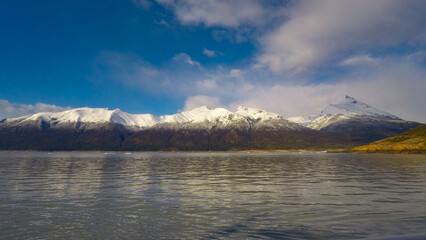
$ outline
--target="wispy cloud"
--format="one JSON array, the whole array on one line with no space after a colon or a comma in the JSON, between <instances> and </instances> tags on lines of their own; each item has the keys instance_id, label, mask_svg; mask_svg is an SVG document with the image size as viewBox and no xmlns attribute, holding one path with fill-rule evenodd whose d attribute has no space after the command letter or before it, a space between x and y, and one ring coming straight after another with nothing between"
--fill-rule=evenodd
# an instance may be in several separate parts
<instances>
[{"instance_id":1,"label":"wispy cloud","mask_svg":"<svg viewBox=\"0 0 426 240\"><path fill-rule=\"evenodd\" d=\"M203 49L203 54L206 56L211 58L216 56L217 54L216 55L215 51L204 48Z\"/></svg>"},{"instance_id":2,"label":"wispy cloud","mask_svg":"<svg viewBox=\"0 0 426 240\"><path fill-rule=\"evenodd\" d=\"M195 85L197 89L201 89L214 91L219 89L220 88L218 84L217 80L213 79L203 79L198 81L197 81Z\"/></svg>"},{"instance_id":3,"label":"wispy cloud","mask_svg":"<svg viewBox=\"0 0 426 240\"><path fill-rule=\"evenodd\" d=\"M292 1L286 4L280 1L235 0L237 1L211 0L204 1L188 0L177 1L171 0L156 0L162 5L172 10L179 22L184 25L201 25L212 29L214 37L219 40L230 37L242 41L249 39L259 44L258 52L255 57L258 65L265 65L276 74L298 76L314 75L319 69L336 67L343 63L350 64L349 55L358 56L358 59L352 59L354 64L367 59L369 53L391 47L397 47L402 44L417 46L426 44L426 29L423 25L426 21L424 2L420 0L409 0L404 2L397 0L354 0L342 1L338 0L298 1ZM208 56L213 56L209 49L205 49L204 54Z\"/></svg>"},{"instance_id":4,"label":"wispy cloud","mask_svg":"<svg viewBox=\"0 0 426 240\"><path fill-rule=\"evenodd\" d=\"M285 73L296 74L311 73L321 67L337 64L350 52L359 51L367 52L379 48L393 47L403 43L408 44L426 44L426 29L423 25L426 21L424 2L413 0L406 1L388 0L371 1L367 0L351 1L327 0L319 0L317 1L297 1L287 12L288 20L284 21L277 29L260 38L260 42L262 46L258 61L267 66L276 73Z\"/></svg>"},{"instance_id":5,"label":"wispy cloud","mask_svg":"<svg viewBox=\"0 0 426 240\"><path fill-rule=\"evenodd\" d=\"M37 103L33 105L29 104L25 104L13 103L9 102L8 100L0 99L0 119L7 118L11 118L32 114L39 112L57 112L64 111L70 109L69 107L63 107L42 103Z\"/></svg>"},{"instance_id":6,"label":"wispy cloud","mask_svg":"<svg viewBox=\"0 0 426 240\"><path fill-rule=\"evenodd\" d=\"M151 7L152 3L148 0L132 0L133 4L144 9L149 9Z\"/></svg>"},{"instance_id":7,"label":"wispy cloud","mask_svg":"<svg viewBox=\"0 0 426 240\"><path fill-rule=\"evenodd\" d=\"M114 52L102 51L96 59L94 65L94 72L91 78L95 81L111 81L118 82L133 89L138 89L153 95L182 96L194 91L194 85L201 79L205 79L209 78L208 73L209 70L203 68L199 62L191 58L191 56L185 53L180 53L168 60L158 66L150 64L137 54L131 53Z\"/></svg>"},{"instance_id":8,"label":"wispy cloud","mask_svg":"<svg viewBox=\"0 0 426 240\"><path fill-rule=\"evenodd\" d=\"M407 56L407 60L412 61L421 62L426 60L426 50L422 50L418 51L414 53L410 54Z\"/></svg>"},{"instance_id":9,"label":"wispy cloud","mask_svg":"<svg viewBox=\"0 0 426 240\"><path fill-rule=\"evenodd\" d=\"M202 1L194 0L182 0L178 1L170 0L155 0L159 3L173 10L177 18L182 24L189 25L195 25L202 24L206 26L211 26L236 27L246 24L252 24L257 25L265 14L264 9L261 5L260 1L254 0L235 0L231 1L223 0L206 0Z\"/></svg>"},{"instance_id":10,"label":"wispy cloud","mask_svg":"<svg viewBox=\"0 0 426 240\"><path fill-rule=\"evenodd\" d=\"M133 89L138 89L151 95L159 95L171 97L181 97L199 95L209 95L213 94L217 97L225 98L229 98L228 90L233 90L236 88L250 88L250 82L258 79L265 78L263 82L266 83L272 78L263 74L261 75L259 70L253 71L249 69L244 70L218 66L205 67L195 60L189 55L185 53L176 54L173 58L157 66L152 65L136 54L130 53L109 52L103 51L97 58L94 64L94 73L90 78L94 81L111 81L118 82Z\"/></svg>"},{"instance_id":11,"label":"wispy cloud","mask_svg":"<svg viewBox=\"0 0 426 240\"><path fill-rule=\"evenodd\" d=\"M242 75L242 70L240 69L231 69L229 76L233 78L238 77Z\"/></svg>"},{"instance_id":12,"label":"wispy cloud","mask_svg":"<svg viewBox=\"0 0 426 240\"><path fill-rule=\"evenodd\" d=\"M193 66L197 66L198 68L202 68L200 63L199 62L192 59L188 54L184 53L179 53L173 57L174 60L179 62L183 62Z\"/></svg>"},{"instance_id":13,"label":"wispy cloud","mask_svg":"<svg viewBox=\"0 0 426 240\"><path fill-rule=\"evenodd\" d=\"M373 66L378 64L384 60L380 58L374 58L369 55L356 55L358 56L353 56L343 60L341 63L342 66Z\"/></svg>"},{"instance_id":14,"label":"wispy cloud","mask_svg":"<svg viewBox=\"0 0 426 240\"><path fill-rule=\"evenodd\" d=\"M162 19L158 21L156 20L154 20L154 23L160 25L165 26L163 27L169 28L171 27L170 24L163 19Z\"/></svg>"},{"instance_id":15,"label":"wispy cloud","mask_svg":"<svg viewBox=\"0 0 426 240\"><path fill-rule=\"evenodd\" d=\"M194 25L203 28L208 28L214 38L219 41L232 38L237 42L249 40L255 50L251 58L238 62L225 62L215 66L208 64L203 65L186 53L178 53L172 59L154 67L139 56L131 57L118 53L109 54L105 69L114 69L109 75L118 81L139 87L142 91L186 98L185 109L202 104L207 105L234 107L238 105L254 106L279 113L287 117L313 114L318 112L329 103L338 101L347 94L406 119L426 122L426 112L424 111L426 75L425 64L426 29L424 25L426 19L424 2L420 0L408 0L403 2L398 0L358 0L276 1L238 0L234 1L216 0L199 1L195 0L155 0L161 5L172 11L176 21L189 29L194 29ZM218 56L220 48L212 50L205 47L202 53L209 58Z\"/></svg>"},{"instance_id":16,"label":"wispy cloud","mask_svg":"<svg viewBox=\"0 0 426 240\"><path fill-rule=\"evenodd\" d=\"M112 80L117 81L150 94L157 94L171 98L185 98L184 109L188 109L199 106L206 105L210 107L225 106L232 108L241 105L261 108L278 113L286 117L315 114L320 112L327 104L339 101L347 94L405 119L426 122L426 114L424 110L426 82L426 70L421 63L414 61L406 61L406 56L378 61L373 68L362 68L362 71L358 71L359 66L354 66L333 81L313 83L304 83L285 80L264 69L212 67L197 68L197 64L190 64L184 61L176 61L172 59L163 65L156 67L148 64L139 57L131 57L127 54L113 53L103 53L104 63L99 69L110 69L98 77L103 80L112 76ZM349 60L350 64L373 61L368 57L353 58L362 60Z\"/></svg>"},{"instance_id":17,"label":"wispy cloud","mask_svg":"<svg viewBox=\"0 0 426 240\"><path fill-rule=\"evenodd\" d=\"M202 95L198 95L200 96L192 96L187 98L185 102L185 104L184 111L193 109L197 107L205 106L211 108L223 107L222 106L218 97L213 97Z\"/></svg>"},{"instance_id":18,"label":"wispy cloud","mask_svg":"<svg viewBox=\"0 0 426 240\"><path fill-rule=\"evenodd\" d=\"M372 68L363 68L362 71L352 71L345 75L341 75L337 81L321 83L301 84L277 83L270 85L255 83L255 90L245 91L242 88L238 91L234 89L234 100L229 103L229 106L234 107L238 105L252 106L262 108L279 113L286 117L290 117L300 115L305 115L318 114L327 104L340 101L345 95L349 95L367 103L396 115L405 119L426 122L426 113L424 110L424 104L426 101L426 96L424 92L426 88L426 69L421 65L407 62L403 56L402 58L389 60L381 63Z\"/></svg>"}]
</instances>

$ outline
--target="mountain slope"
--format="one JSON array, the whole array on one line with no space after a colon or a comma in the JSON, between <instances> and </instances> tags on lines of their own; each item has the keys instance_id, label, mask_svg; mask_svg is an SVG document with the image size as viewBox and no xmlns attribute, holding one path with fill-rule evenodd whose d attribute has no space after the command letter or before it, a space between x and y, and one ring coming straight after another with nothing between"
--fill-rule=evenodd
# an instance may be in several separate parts
<instances>
[{"instance_id":1,"label":"mountain slope","mask_svg":"<svg viewBox=\"0 0 426 240\"><path fill-rule=\"evenodd\" d=\"M288 118L288 120L298 123L309 128L323 132L332 133L339 135L343 139L350 141L361 143L367 143L396 135L419 125L419 123L403 120L400 118L384 111L375 108L365 103L359 101L347 95L344 100L336 104L330 104L318 115L314 115L306 117L300 117Z\"/></svg>"},{"instance_id":2,"label":"mountain slope","mask_svg":"<svg viewBox=\"0 0 426 240\"><path fill-rule=\"evenodd\" d=\"M82 123L93 124L91 125L110 123L119 124L136 130L154 127L170 128L181 127L192 127L196 128L205 127L211 127L210 125L217 127L224 127L240 125L250 127L257 127L284 128L296 130L301 130L305 128L287 120L277 114L268 112L258 109L243 107L239 107L235 113L223 108L210 109L204 106L187 111L171 115L157 116L150 114L132 114L124 112L119 109L111 110L100 108L80 108L54 113L47 112L24 116L18 118L6 119L2 121L2 125L13 126L38 125L42 124L54 128L78 128Z\"/></svg>"},{"instance_id":3,"label":"mountain slope","mask_svg":"<svg viewBox=\"0 0 426 240\"><path fill-rule=\"evenodd\" d=\"M318 115L292 117L287 119L312 129L320 130L324 128L337 122L344 121L351 118L356 117L365 116L363 117L373 118L393 120L403 120L396 116L368 105L368 104L361 102L350 96L346 96L344 100L336 104L330 104Z\"/></svg>"},{"instance_id":4,"label":"mountain slope","mask_svg":"<svg viewBox=\"0 0 426 240\"><path fill-rule=\"evenodd\" d=\"M11 119L0 120L0 149L72 150L218 150L275 149L307 149L318 150L322 149L351 148L358 145L393 136L405 131L420 124L405 121L393 115L369 106L347 96L343 102L329 105L320 115L297 119L304 122L304 126L288 120L277 114L264 111L260 109L240 107L234 112L222 108L210 109L206 107L201 107L171 115L157 116L150 114L129 114L118 109L112 110L97 108L79 108L56 113L39 113Z\"/></svg>"},{"instance_id":5,"label":"mountain slope","mask_svg":"<svg viewBox=\"0 0 426 240\"><path fill-rule=\"evenodd\" d=\"M352 115L362 115L376 117L382 117L392 119L403 120L391 114L368 105L368 104L361 102L350 96L346 96L344 100L336 104L331 104L326 107L320 114L320 116L333 115L337 114Z\"/></svg>"},{"instance_id":6,"label":"mountain slope","mask_svg":"<svg viewBox=\"0 0 426 240\"><path fill-rule=\"evenodd\" d=\"M119 109L111 110L100 108L89 108L80 108L68 110L66 111L53 113L49 112L43 112L11 119L5 119L2 123L16 126L30 124L33 122L38 123L42 122L54 126L58 125L64 127L78 123L88 123L95 124L114 123L132 127L137 127L141 128L155 125L159 120L159 118L151 114L132 114L124 112Z\"/></svg>"},{"instance_id":7,"label":"mountain slope","mask_svg":"<svg viewBox=\"0 0 426 240\"><path fill-rule=\"evenodd\" d=\"M348 147L345 144L327 135L289 121L274 113L270 113L259 109L240 107L235 113L223 108L210 109L206 107L202 107L172 115L159 116L159 117L148 114L130 114L117 110L81 108L57 113L40 113L13 119L5 119L0 122L0 149L70 150L223 150L270 149L295 149L308 148L312 149L337 148Z\"/></svg>"},{"instance_id":8,"label":"mountain slope","mask_svg":"<svg viewBox=\"0 0 426 240\"><path fill-rule=\"evenodd\" d=\"M426 153L426 123L415 128L409 130L401 134L394 137L388 138L368 144L369 145L360 146L353 149L354 151L363 152L422 152Z\"/></svg>"}]
</instances>

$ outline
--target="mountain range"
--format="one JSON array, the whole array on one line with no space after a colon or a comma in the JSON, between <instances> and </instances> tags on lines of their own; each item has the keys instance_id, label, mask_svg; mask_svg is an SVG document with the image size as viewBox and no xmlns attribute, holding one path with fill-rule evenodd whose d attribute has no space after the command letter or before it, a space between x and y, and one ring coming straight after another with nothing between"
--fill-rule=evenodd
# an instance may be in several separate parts
<instances>
[{"instance_id":1,"label":"mountain range","mask_svg":"<svg viewBox=\"0 0 426 240\"><path fill-rule=\"evenodd\" d=\"M171 115L157 116L150 114L132 114L124 112L119 109L111 110L100 108L80 108L54 113L39 113L0 121L0 149L6 150L19 149L52 150L199 150L296 149L325 149L348 148L393 136L419 125L419 123L405 121L393 115L377 109L348 96L343 101L337 104L330 104L320 114L307 117L298 117L286 119L279 115L259 109L244 107L238 107L235 112L222 108L211 109L206 107L201 107Z\"/></svg>"}]
</instances>

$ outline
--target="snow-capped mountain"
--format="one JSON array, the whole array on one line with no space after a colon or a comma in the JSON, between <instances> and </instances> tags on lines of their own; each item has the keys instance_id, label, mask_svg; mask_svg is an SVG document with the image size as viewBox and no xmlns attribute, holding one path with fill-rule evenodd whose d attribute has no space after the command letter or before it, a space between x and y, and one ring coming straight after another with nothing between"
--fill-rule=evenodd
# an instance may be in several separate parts
<instances>
[{"instance_id":1,"label":"snow-capped mountain","mask_svg":"<svg viewBox=\"0 0 426 240\"><path fill-rule=\"evenodd\" d=\"M336 104L329 104L320 114L316 115L307 116L307 117L302 116L287 118L288 120L313 129L319 130L339 121L347 120L353 118L365 117L382 118L390 120L403 120L398 117L387 112L378 109L368 105L368 104L361 102L350 96L346 96L344 100Z\"/></svg>"},{"instance_id":2,"label":"snow-capped mountain","mask_svg":"<svg viewBox=\"0 0 426 240\"><path fill-rule=\"evenodd\" d=\"M368 104L361 102L347 95L344 100L336 104L330 104L321 112L319 116L333 115L337 114L350 115L362 115L378 117L386 117L392 119L401 120L401 119L391 114L368 105Z\"/></svg>"},{"instance_id":3,"label":"snow-capped mountain","mask_svg":"<svg viewBox=\"0 0 426 240\"><path fill-rule=\"evenodd\" d=\"M405 121L396 116L368 105L368 104L361 102L350 96L346 96L344 100L336 104L329 104L320 114L303 117L303 116L288 118L287 120L294 122L312 129L327 132L345 134L349 137L362 141L372 141L396 135L418 125L420 123Z\"/></svg>"},{"instance_id":4,"label":"snow-capped mountain","mask_svg":"<svg viewBox=\"0 0 426 240\"><path fill-rule=\"evenodd\" d=\"M238 107L237 112L232 112L224 108L219 108L211 109L204 106L171 115L155 116L151 114L132 114L124 112L119 109L112 110L101 108L79 108L55 113L45 112L14 118L4 120L3 123L11 125L20 125L34 123L43 123L52 126L81 126L81 123L90 124L100 124L113 123L118 124L136 129L144 129L156 126L167 127L187 125L190 127L205 127L210 126L223 127L239 125L247 125L247 127L263 127L265 126L274 127L274 124L281 128L286 128L295 130L304 128L299 125L289 121L277 114L264 111L259 109L244 107Z\"/></svg>"},{"instance_id":5,"label":"snow-capped mountain","mask_svg":"<svg viewBox=\"0 0 426 240\"><path fill-rule=\"evenodd\" d=\"M420 124L402 120L395 116L358 101L350 97L346 97L341 103L328 105L318 116L291 118L294 122L288 120L277 114L258 109L239 106L235 112L222 108L211 109L206 107L201 107L171 115L157 116L150 114L132 114L124 112L119 109L112 110L101 108L79 108L55 113L47 112L34 114L0 121L0 149L76 150L219 150L266 149L312 149L351 148L360 143L366 143L396 135Z\"/></svg>"},{"instance_id":6,"label":"snow-capped mountain","mask_svg":"<svg viewBox=\"0 0 426 240\"><path fill-rule=\"evenodd\" d=\"M89 108L80 108L59 112L51 113L53 112L43 112L16 118L6 119L5 122L8 123L13 123L17 124L22 123L26 123L34 121L41 121L58 124L59 123L74 123L78 122L89 123L104 123L111 122L131 126L140 126L138 127L152 126L158 122L158 118L150 114L131 114L121 111L120 109L110 110L102 108Z\"/></svg>"},{"instance_id":7,"label":"snow-capped mountain","mask_svg":"<svg viewBox=\"0 0 426 240\"><path fill-rule=\"evenodd\" d=\"M118 109L112 110L97 108L81 108L55 113L41 113L10 119L0 120L0 149L72 150L205 150L271 149L296 149L307 148L314 149L332 146L342 146L342 144L326 135L287 120L277 114L264 111L260 109L240 107L234 112L222 108L210 109L206 107L201 107L171 115L157 116L149 114L132 114L124 112Z\"/></svg>"}]
</instances>

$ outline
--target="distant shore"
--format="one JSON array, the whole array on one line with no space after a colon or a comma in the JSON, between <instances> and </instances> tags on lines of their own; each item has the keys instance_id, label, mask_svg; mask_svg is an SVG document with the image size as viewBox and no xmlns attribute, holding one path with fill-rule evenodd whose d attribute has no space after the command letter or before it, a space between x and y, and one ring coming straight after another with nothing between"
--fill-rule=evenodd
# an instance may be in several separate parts
<instances>
[{"instance_id":1,"label":"distant shore","mask_svg":"<svg viewBox=\"0 0 426 240\"><path fill-rule=\"evenodd\" d=\"M222 153L284 153L340 153L363 154L382 154L380 153L389 154L426 154L426 150L410 150L388 151L390 150L382 151L360 151L349 149L311 149L263 149L238 150L218 151L188 151L170 150L148 151L128 151L122 150L118 151L114 150L33 150L27 149L29 150L0 150L0 153L13 152L86 152L97 153L95 152L103 153L107 152L118 153L177 153Z\"/></svg>"}]
</instances>

